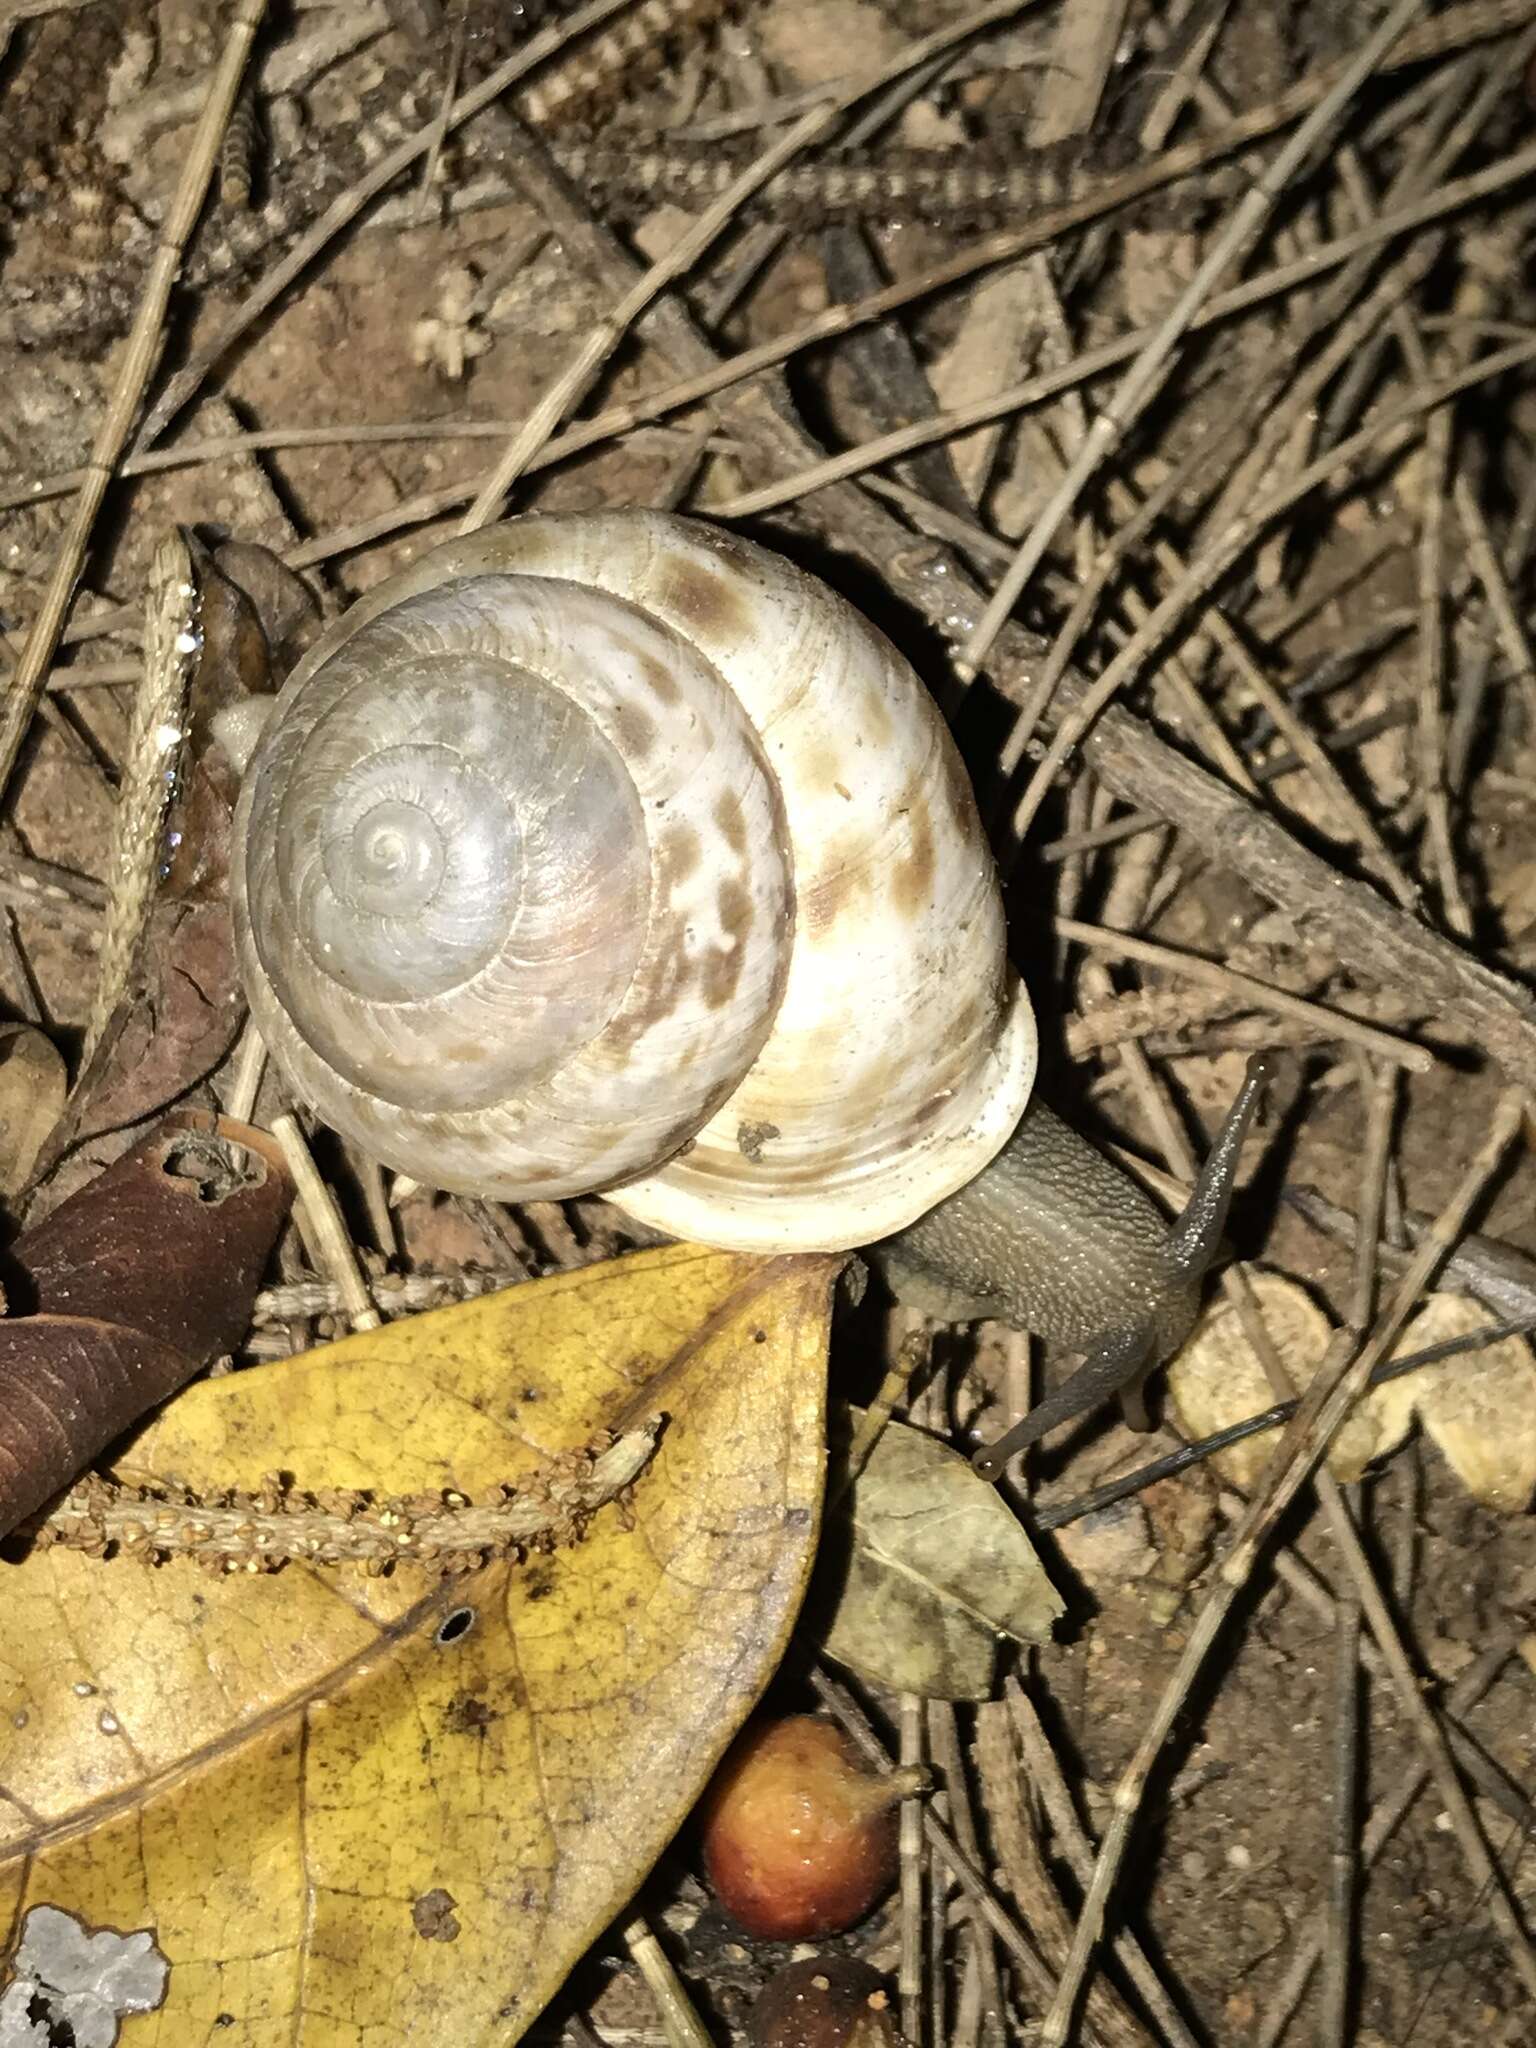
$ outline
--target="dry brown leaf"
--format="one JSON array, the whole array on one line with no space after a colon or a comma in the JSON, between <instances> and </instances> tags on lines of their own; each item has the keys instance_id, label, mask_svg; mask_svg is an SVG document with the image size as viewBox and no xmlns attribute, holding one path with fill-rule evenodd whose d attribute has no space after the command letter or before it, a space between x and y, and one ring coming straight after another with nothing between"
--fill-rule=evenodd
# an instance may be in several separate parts
<instances>
[{"instance_id":1,"label":"dry brown leaf","mask_svg":"<svg viewBox=\"0 0 1536 2048\"><path fill-rule=\"evenodd\" d=\"M154 2039L171 2048L227 2037L253 2048L354 2048L387 2040L513 2043L664 1848L779 1659L814 1551L822 1477L826 1327L833 1260L752 1258L677 1246L523 1286L355 1337L290 1362L201 1384L174 1400L118 1469L120 1478L203 1489L254 1488L275 1468L305 1483L400 1493L516 1483L609 1426L661 1409L667 1425L627 1515L604 1508L577 1548L443 1582L409 1566L375 1579L354 1567L208 1578L183 1561L152 1569L51 1548L0 1574L0 1923L17 1934L40 1903L124 1935L146 1930L170 1966Z\"/></svg>"},{"instance_id":2,"label":"dry brown leaf","mask_svg":"<svg viewBox=\"0 0 1536 2048\"><path fill-rule=\"evenodd\" d=\"M256 1290L291 1201L293 1186L276 1144L264 1131L204 1112L186 1111L164 1120L145 1141L68 1199L8 1248L9 1313L0 1324L0 1537L7 1534L75 1478L146 1413L240 1343L248 1327Z\"/></svg>"},{"instance_id":3,"label":"dry brown leaf","mask_svg":"<svg viewBox=\"0 0 1536 2048\"><path fill-rule=\"evenodd\" d=\"M28 1182L38 1158L63 1109L67 1088L67 1073L61 1053L43 1033L23 1022L0 1025L0 1195L13 1196Z\"/></svg>"},{"instance_id":4,"label":"dry brown leaf","mask_svg":"<svg viewBox=\"0 0 1536 2048\"><path fill-rule=\"evenodd\" d=\"M1404 1434L1414 1415L1470 1493L1486 1505L1505 1514L1524 1512L1536 1490L1536 1359L1524 1338L1516 1337L1416 1370L1378 1389L1373 1397ZM1468 1296L1443 1292L1432 1295L1404 1332L1393 1355L1398 1357L1478 1331L1489 1323L1488 1309Z\"/></svg>"},{"instance_id":5,"label":"dry brown leaf","mask_svg":"<svg viewBox=\"0 0 1536 2048\"><path fill-rule=\"evenodd\" d=\"M1206 1309L1189 1340L1167 1367L1167 1388L1185 1433L1199 1439L1274 1406L1276 1397L1232 1307L1220 1299ZM1333 1330L1325 1314L1298 1283L1278 1273L1249 1270L1247 1276L1263 1319L1296 1392L1304 1391L1322 1361ZM1375 1459L1395 1449L1407 1433L1408 1421L1375 1390L1365 1396L1335 1437L1327 1458L1331 1472L1343 1483L1353 1483ZM1212 1461L1224 1479L1249 1492L1272 1456L1277 1438L1267 1431L1217 1453Z\"/></svg>"},{"instance_id":6,"label":"dry brown leaf","mask_svg":"<svg viewBox=\"0 0 1536 2048\"><path fill-rule=\"evenodd\" d=\"M885 1428L841 1507L839 1532L829 1535L830 1569L841 1577L823 1643L827 1654L878 1684L927 1697L976 1700L990 1694L999 1641L1045 1642L1063 1608L1023 1528L997 1489L981 1479L965 1458L919 1430L892 1423Z\"/></svg>"}]
</instances>

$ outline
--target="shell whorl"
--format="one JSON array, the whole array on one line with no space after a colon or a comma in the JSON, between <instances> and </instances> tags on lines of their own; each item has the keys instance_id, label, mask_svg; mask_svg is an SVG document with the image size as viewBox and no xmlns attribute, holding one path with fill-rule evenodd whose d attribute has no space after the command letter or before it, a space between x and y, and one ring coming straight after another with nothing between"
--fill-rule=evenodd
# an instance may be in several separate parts
<instances>
[{"instance_id":1,"label":"shell whorl","mask_svg":"<svg viewBox=\"0 0 1536 2048\"><path fill-rule=\"evenodd\" d=\"M486 574L408 595L318 647L290 681L242 791L235 901L243 964L257 1024L307 1100L375 1153L432 1184L506 1194L560 1195L648 1170L689 1138L757 1056L781 994L791 905L789 860L777 788L734 695L692 649L619 598L538 577Z\"/></svg>"},{"instance_id":2,"label":"shell whorl","mask_svg":"<svg viewBox=\"0 0 1536 2048\"><path fill-rule=\"evenodd\" d=\"M843 1248L898 1230L970 1178L1002 1145L1026 1103L1035 1065L1032 1017L1006 966L1000 900L963 767L926 693L899 654L842 600L773 555L688 519L629 513L523 518L441 547L367 596L321 638L287 684L242 791L232 900L254 1019L300 1095L365 1148L428 1184L526 1198L604 1189L633 1213L675 1234L751 1249Z\"/></svg>"}]
</instances>

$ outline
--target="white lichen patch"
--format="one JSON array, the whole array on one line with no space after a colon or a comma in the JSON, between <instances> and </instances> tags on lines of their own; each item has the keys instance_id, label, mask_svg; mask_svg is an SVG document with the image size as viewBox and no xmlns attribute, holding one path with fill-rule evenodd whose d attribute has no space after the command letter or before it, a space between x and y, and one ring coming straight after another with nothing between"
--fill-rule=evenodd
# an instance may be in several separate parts
<instances>
[{"instance_id":1,"label":"white lichen patch","mask_svg":"<svg viewBox=\"0 0 1536 2048\"><path fill-rule=\"evenodd\" d=\"M50 2048L55 2040L72 2038L77 2048L113 2048L122 2017L152 2011L164 2001L170 1966L147 1929L125 1934L110 1929L90 1930L70 1914L50 1905L38 1905L28 1913L13 1964L14 1977L0 1994L0 2048Z\"/></svg>"}]
</instances>

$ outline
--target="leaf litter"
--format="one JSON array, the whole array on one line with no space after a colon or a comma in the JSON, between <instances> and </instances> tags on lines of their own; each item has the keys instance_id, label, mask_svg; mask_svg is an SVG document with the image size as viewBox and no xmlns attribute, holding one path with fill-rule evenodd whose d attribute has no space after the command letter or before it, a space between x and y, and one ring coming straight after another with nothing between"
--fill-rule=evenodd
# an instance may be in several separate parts
<instances>
[{"instance_id":1,"label":"leaf litter","mask_svg":"<svg viewBox=\"0 0 1536 2048\"><path fill-rule=\"evenodd\" d=\"M1340 320L1328 273L1216 331L1211 355L1188 349L1178 396L1142 420L1125 468L1138 490L1173 475L1213 419L1249 432L1275 408L1258 482L1282 489L1287 475L1349 431L1368 397L1388 419L1393 404L1432 375L1502 378L1514 432L1487 434L1474 397L1458 403L1458 430L1431 463L1396 469L1392 440L1357 451L1330 491L1295 518L1282 511L1256 538L1252 586L1226 586L1198 616L1222 652L1181 643L1086 742L1085 773L1060 813L1038 821L1060 910L1106 901L1101 947L1131 927L1166 942L1150 976L1118 966L1127 1008L1116 1014L1088 973L1067 982L1071 1030L1097 1030L1107 1071L1145 1048L1202 1110L1213 1094L1212 1075L1254 1044L1319 1044L1317 1018L1267 1016L1254 985L1290 990L1355 1012L1380 1032L1463 1046L1472 1057L1423 1081L1401 1121L1399 1169L1413 1202L1433 1206L1446 1192L1493 1111L1491 1061L1530 1080L1520 992L1504 977L1529 973L1519 888L1521 849L1528 846L1528 652L1522 642L1523 549L1529 548L1529 480L1521 474L1523 408L1529 405L1518 363L1484 375L1471 353L1501 319L1521 323L1525 286L1511 256L1524 229L1517 165L1524 131L1522 36L1528 9L1463 3L1437 10L1409 32L1417 53L1408 69L1385 68L1350 136L1365 152L1333 151L1307 174L1315 206L1286 213L1284 234L1419 203L1387 182L1410 173L1415 149L1432 149L1447 105L1476 133L1476 151L1434 173L1441 181L1469 171L1486 181L1486 212L1430 215L1412 230L1427 260L1406 280L1390 260L1373 280L1372 318L1393 332L1384 349L1367 322L1336 367L1336 383L1305 394L1295 372L1316 345L1306 293L1313 293L1325 336ZM1485 1939L1477 1920L1488 1889L1466 1881L1463 1846L1432 1811L1402 1812L1384 1833L1372 1814L1359 1855L1354 1840L1329 1841L1320 1816L1352 1810L1345 1746L1318 1648L1316 1611L1293 1592L1264 1595L1255 1627L1230 1640L1196 1748L1158 1808L1158 1854L1144 1908L1173 1995L1155 1974L1131 1977L1143 2017L1157 2039L1186 2039L1190 2011L1208 2039L1274 2040L1313 2026L1342 2041L1338 1984L1353 1985L1362 2037L1522 2041L1529 2006L1516 1965ZM564 246L528 281L494 270L541 208L559 219L544 193L531 210L453 216L459 182L476 171L474 136L437 137L443 216L315 261L266 326L225 361L232 392L254 422L281 433L296 418L328 444L257 451L215 404L188 414L169 453L183 467L112 487L128 515L95 536L93 591L75 608L80 638L61 659L108 671L126 649L107 592L128 597L143 584L150 552L167 523L228 520L241 535L293 551L301 543L286 513L297 506L311 560L354 557L340 573L348 590L374 580L380 560L358 562L356 543L336 538L362 512L428 504L462 479L461 498L479 488L475 440L444 441L438 431L519 421L564 361L562 334L594 326L619 296L612 258L581 242L591 219L558 220ZM173 113L132 131L149 139L104 180L89 153L51 158L48 110L77 113L85 134L110 87L131 124L150 68L162 67L143 105L202 89L225 25L207 10L186 9L189 33L163 52L120 44L97 8L0 29L28 90L0 72L12 147L0 133L0 203L9 207L0 341L24 435L4 563L4 624L27 626L48 586L66 503L34 489L46 470L75 471L91 440L103 383L95 356L131 311L137 279L120 275L174 176L184 140ZM1164 211L1153 194L1124 242L1061 222L1061 186L1001 224L1048 243L1052 316L1065 318L1066 360L979 362L966 392L1004 421L989 490L968 521L948 496L939 512L913 491L923 481L866 464L865 494L832 484L805 499L845 560L856 560L869 588L893 592L941 635L969 630L967 562L999 576L1035 512L1040 480L1020 450L1053 444L1071 461L1102 396L1102 385L1035 418L1010 410L1018 377L1076 375L1071 350L1161 317L1157 251L1175 291L1253 165L1190 209L1173 186ZM1480 1681L1493 1688L1484 1710L1472 1680L1522 1614L1531 1561L1518 1515L1494 1524L1465 1494L1469 1484L1508 1513L1519 1508L1527 1453L1523 1426L1505 1426L1509 1461L1485 1458L1503 1422L1529 1414L1528 1357L1515 1352L1485 1379L1464 1358L1402 1384L1432 1451L1415 1445L1347 1468L1361 1470L1423 1688L1439 1680L1453 1736L1457 1716L1483 1711L1479 1732L1517 1775L1526 1759L1508 1731L1528 1723L1517 1668L1500 1663ZM1246 3L1139 22L1133 12L1097 101L1089 66L1069 93L1051 94L1082 126L1070 147L1090 164L1099 127L1119 127L1109 178L1218 133L1231 111L1291 106L1291 114L1246 120L1241 148L1264 147L1375 26L1376 13L1263 10ZM55 715L19 767L10 811L28 850L7 843L0 865L13 930L3 956L18 1014L83 1028L92 984L86 937L100 908L87 883L105 870L105 781ZM1155 1606L1130 1587L1096 1587L1097 1610L1056 1573L1070 1603L1057 1643L1036 1669L1041 1699L1063 1723L1084 1810L1096 1824L1104 1787L1122 1768L1139 1735L1149 1679L1155 1680L1186 1621L1177 1597ZM968 1808L979 1834L940 1862L948 1923L917 1950L934 2039L1014 2038L1020 2017L1050 2003L979 1871L990 1821L1005 1809L956 1749L946 1798ZM745 485L791 490L819 450L778 441L749 404L733 403L728 450L714 444L697 474L689 432L670 438L664 427L591 449L580 477L554 470L534 487L548 502L717 502ZM995 30L908 108L882 178L915 140L948 148L1035 127L1038 59L1055 47L1097 49L1118 10L1087 0ZM406 122L432 127L440 50L402 47L397 26L358 57L328 57L297 87L311 123L294 176L286 152L303 126L272 96L266 167L275 198L301 191L325 203L325 156L341 162L398 80L432 105L406 106ZM784 74L765 70L750 24L727 45L707 41L705 8L677 31L676 57L649 75L618 72L603 116L642 145L626 153L635 162L652 154L648 123L748 113ZM201 1488L241 1494L243 1503L275 1491L285 1510L337 1492L387 1511L393 1499L446 1506L447 1483L359 1460L328 1489L329 1464L304 1434L269 1464L222 1451L161 1478L117 1460L113 1485L163 1493L160 1509L184 1508ZM363 1285L383 1313L425 1296L379 1286L400 1277L413 1289L448 1289L484 1276L426 1270L433 1250L452 1242L447 1205L418 1200L389 1221L387 1189L371 1188L358 1162L331 1161L364 1242ZM215 926L182 953L158 1006L173 1027L147 1057L143 1012L132 1007L121 1043L131 1108L134 1089L205 1069L234 1020L191 999L178 1022L169 1001L221 974ZM731 345L802 326L825 294L807 233L705 286L723 307L744 295ZM480 1215L492 1276L508 1280L624 1246L596 1203L566 1217ZM1331 1194L1355 1200L1360 1120L1350 1054L1309 1056L1306 1113L1297 1132ZM243 1349L240 1362L307 1345L340 1329L348 1295L289 1238L261 1350ZM410 328L438 314L436 279L466 274L465 259L489 273L476 297L477 337L491 341L448 400L432 367L410 362ZM994 1371L986 1363L945 1400L919 1392L902 1412L969 1450L976 1426L1021 1407L1016 1353ZM862 229L877 241L895 291L918 285L925 268L967 258L972 229L883 219ZM204 1590L221 1601L275 1596L304 1582L304 1567L205 1579L174 1560L159 1571L73 1558L69 1569L109 1574L114 1599L131 1579ZM1338 1321L1350 1282L1278 1224L1266 1238L1261 1197L1234 1224L1242 1249L1303 1276ZM715 2017L734 2030L753 1968L678 1923L665 1932L691 1978L713 1996ZM849 447L926 423L881 412L880 392L816 378L825 434ZM466 1940L466 1898L456 1883L427 1885L401 1904L411 1952L452 1955ZM1036 1465L1045 1492L1088 1485L1126 1441L1117 1432L1052 1446ZM939 356L959 326L930 287L897 314L920 370ZM193 244L193 265L215 253L234 279L267 225L210 213ZM1374 1768L1407 1784L1416 1765L1390 1701L1365 1701ZM1289 1936L1325 1867L1351 1868L1354 1914L1340 1908L1338 1888L1311 1950ZM1115 588L1134 627L1156 576L1177 575L1163 542L1141 551ZM1065 525L1050 576L1088 574L1100 535L1085 505ZM1229 952L1248 980L1204 989L1196 1005L1170 961ZM1333 1594L1346 1595L1332 1541L1301 1518L1295 1572L1322 1572ZM72 693L110 761L122 759L123 730L105 688ZM1155 1105L1117 1097L1106 1114L1143 1145L1169 1139ZM973 698L962 721L972 768L983 786L994 769L998 744ZM1183 756L1170 757L1145 710L1194 754L1209 746L1223 773L1219 802ZM1444 942L1441 908L1453 928L1469 901L1492 973ZM260 2000L241 2002L254 1965L230 1944L226 1990L257 2037ZM1169 501L1172 540L1195 547L1202 537L1197 488ZM253 1631L225 1667L232 1700L272 1646ZM876 1304L838 1349L838 1371L856 1381L866 1335L881 1339ZM896 6L871 11L868 43L928 27ZM1003 641L993 683L1006 695L1014 665L1032 676L1038 649ZM1529 1240L1515 1174L1490 1227ZM699 368L675 333L676 363L641 363L640 387ZM84 1928L133 1932L128 1910L78 1908ZM859 1939L888 1968L897 1958L889 1923L878 1919ZM57 367L16 341L46 315ZM240 289L213 285L206 310L221 332ZM416 436L381 449L356 436L397 420ZM1069 608L1050 583L1031 591L1045 625ZM1354 1670L1346 1597L1341 1597L1337 1655L1346 1677ZM1409 904L1412 918L1396 925L1382 915L1377 882ZM1437 1329L1468 1326L1439 1296L1425 1310ZM1106 645L1087 649L1090 667L1110 658L1120 619L1104 622ZM1073 1817L1058 1801L1051 1820L1054 1842L1070 1840ZM753 233L783 232L771 191ZM65 1569L61 1551L30 1556L21 1571ZM1241 462L1213 523L1234 518ZM1428 1927L1422 1902L1430 1893L1448 1900L1441 1922ZM793 44L795 9L770 9L778 32ZM1252 783L1263 794L1250 809L1233 808L1231 793ZM1284 744L1248 737L1288 717ZM408 1567L367 1583L383 1601ZM80 1720L85 1754L111 1733ZM221 436L216 472L193 445ZM1436 1434L1440 1395L1463 1411ZM1113 518L1130 517L1117 479L1108 499ZM405 192L412 221L431 211L421 192ZM1279 239L1251 267L1290 259ZM196 1404L224 1382L191 1390L172 1405ZM1322 778L1331 754L1348 764L1331 784ZM1405 610L1413 623L1406 659L1398 659ZM204 1869L218 1865L212 1831L203 1840ZM1328 1728L1327 1743L1298 1739L1296 1729ZM654 2024L648 2011L624 2013L615 2024ZM1456 272L1449 302L1427 294ZM370 540L380 556L399 546L387 533ZM1080 686L1070 667L1061 680L1067 703ZM587 1543L623 1505L601 1509ZM67 229L73 273L58 270Z\"/></svg>"}]
</instances>

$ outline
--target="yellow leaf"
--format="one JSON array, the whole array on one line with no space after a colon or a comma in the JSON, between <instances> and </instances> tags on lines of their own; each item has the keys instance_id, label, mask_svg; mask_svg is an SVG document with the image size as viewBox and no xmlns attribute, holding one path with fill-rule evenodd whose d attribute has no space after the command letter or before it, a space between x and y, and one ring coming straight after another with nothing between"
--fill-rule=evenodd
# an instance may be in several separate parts
<instances>
[{"instance_id":1,"label":"yellow leaf","mask_svg":"<svg viewBox=\"0 0 1536 2048\"><path fill-rule=\"evenodd\" d=\"M825 1347L832 1260L748 1257L677 1246L506 1291L185 1392L138 1441L118 1476L212 1490L290 1471L302 1486L367 1487L386 1495L512 1482L603 1429L662 1410L667 1424L627 1516L604 1508L577 1548L443 1582L411 1566L372 1580L354 1566L211 1578L182 1561L155 1569L51 1548L0 1572L0 1922L14 1947L27 1912L46 1902L93 1928L149 1932L170 1965L163 2006L126 2031L143 2048L350 2048L515 2041L656 1860L778 1661L813 1557L822 1481Z\"/></svg>"}]
</instances>

